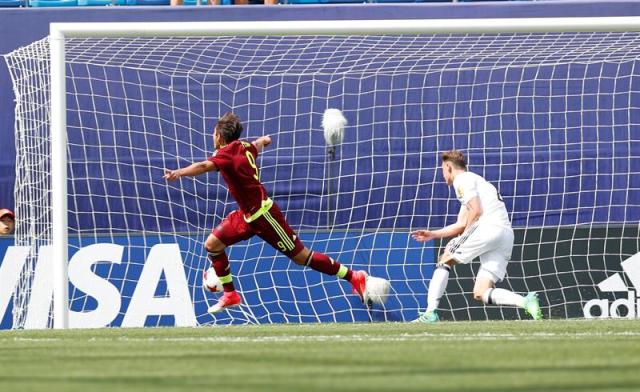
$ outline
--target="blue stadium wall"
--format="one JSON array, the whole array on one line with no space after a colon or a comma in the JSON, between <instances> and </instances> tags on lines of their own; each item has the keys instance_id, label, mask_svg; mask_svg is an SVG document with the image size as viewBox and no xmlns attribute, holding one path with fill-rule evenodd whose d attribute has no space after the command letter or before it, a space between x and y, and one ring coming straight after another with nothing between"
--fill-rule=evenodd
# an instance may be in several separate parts
<instances>
[{"instance_id":1,"label":"blue stadium wall","mask_svg":"<svg viewBox=\"0 0 640 392\"><path fill-rule=\"evenodd\" d=\"M640 2L629 0L625 1L560 1L538 2L467 2L451 4L435 3L401 4L315 5L224 7L86 7L62 8L0 8L0 54L4 54L48 35L49 23L64 22L209 21L282 20L409 19L424 19L493 17L497 18L520 17L625 16L640 15ZM13 132L14 122L13 106L14 98L9 74L4 61L0 61L0 129L2 152L0 156L0 208L14 206L13 187L15 179L15 153Z\"/></svg>"},{"instance_id":2,"label":"blue stadium wall","mask_svg":"<svg viewBox=\"0 0 640 392\"><path fill-rule=\"evenodd\" d=\"M335 6L222 7L182 8L155 7L46 9L16 9L0 10L0 53L5 53L46 36L49 22L92 21L179 21L280 20L426 18L598 16L640 15L640 3L632 1L594 2L571 2L428 4L375 5L370 4ZM603 176L609 181L600 197L595 193L596 200L585 198L562 199L561 195L552 196L554 187L561 189L568 184L551 182L543 185L549 187L540 198L525 201L533 205L567 205L569 212L537 216L526 215L526 206L511 205L515 227L567 225L592 222L594 215L598 222L630 222L640 211L624 207L631 178L611 176L619 165L632 165L629 171L638 172L639 162L619 161L606 166L584 166L580 174L594 177ZM548 164L534 164L536 154L546 162L560 152L570 160L573 156L587 159L598 156L626 156L628 151L616 150L637 147L637 143L620 146L609 142L614 140L617 130L613 127L588 133L582 141L593 148L580 151L520 151L519 163L530 162L519 169L520 175L531 176L538 172L549 173ZM0 66L0 101L6 104L0 106L0 134L4 153L0 155L0 207L13 205L12 187L14 182L13 123L13 97L6 67L3 62ZM405 237L381 236L376 240L392 243L398 241L398 248L408 248L402 258L410 257L425 261L424 270L415 271L416 275L429 276L434 255L408 242ZM328 316L325 321L363 321L371 319L394 320L406 319L409 315L379 312L369 313L362 309ZM123 298L130 297L136 287L129 284L136 281L141 271L127 269L126 276L121 277ZM151 316L145 324L152 325L172 325L175 321L170 317L155 319ZM318 293L337 297L344 290L335 283ZM313 226L302 217L294 214L287 216L295 227ZM326 303L317 306L359 309L353 298L346 298L344 306ZM0 327L7 328L11 326L11 307L7 302ZM408 287L395 289L405 292L414 292L424 301L424 286L416 288ZM281 321L276 314L269 313L266 308L259 321ZM518 150L517 139L508 136L500 141ZM446 199L448 191L442 186L438 194L423 196ZM0 261L9 245L11 240L3 240L0 244ZM562 146L567 140L546 140L541 144ZM468 138L471 147L485 143L479 134L478 139ZM512 194L527 194L527 189L509 189L502 192ZM574 124L569 118L568 129L583 126L582 120L576 119ZM401 275L413 272L398 269L391 278L401 280ZM417 222L399 222L394 220L393 225L410 227ZM139 228L130 222L122 226L135 230L146 226L142 221ZM622 86L611 86L611 93L629 93L617 89ZM393 303L389 309L403 309L403 303ZM279 284L269 279L258 283L273 286ZM363 209L363 214L381 215L377 211ZM197 284L197 276L188 276L189 284ZM494 180L498 174L489 170L485 175ZM343 157L352 156L356 151L343 150ZM145 238L131 240L136 243L149 244ZM416 173L416 180L422 175L433 177L434 173ZM110 325L119 326L123 320L116 318ZM267 179L282 176L263 172ZM273 189L275 196L287 189ZM160 294L164 290L161 281L157 289ZM375 216L362 215L362 219L375 219ZM633 85L626 88L637 91L639 86ZM193 298L193 302L203 303L201 298ZM83 221L77 221L78 228L83 226ZM441 150L445 143L432 150ZM202 309L196 309L197 314L203 314ZM378 258L382 263L388 256ZM621 206L618 211L611 204ZM122 303L125 314L127 303ZM359 132L377 132L364 129ZM514 165L505 165L506 171ZM134 255L136 259L146 255ZM549 197L561 198L552 201ZM302 309L302 313L313 312ZM351 259L358 260L356 254ZM422 151L430 150L423 146ZM525 181L524 186L532 185ZM507 164L516 162L502 161Z\"/></svg>"}]
</instances>

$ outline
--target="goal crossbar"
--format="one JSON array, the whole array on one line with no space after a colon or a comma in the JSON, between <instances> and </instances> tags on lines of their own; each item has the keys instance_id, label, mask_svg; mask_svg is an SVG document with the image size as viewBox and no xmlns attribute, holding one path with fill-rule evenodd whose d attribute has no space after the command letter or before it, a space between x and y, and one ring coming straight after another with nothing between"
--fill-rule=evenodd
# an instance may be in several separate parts
<instances>
[{"instance_id":1,"label":"goal crossbar","mask_svg":"<svg viewBox=\"0 0 640 392\"><path fill-rule=\"evenodd\" d=\"M133 23L51 23L50 28L51 38L80 37L169 36L208 36L295 35L361 35L414 34L484 33L586 32L599 31L615 32L640 30L640 17L572 17L550 18L499 18L477 19L437 19L393 20L338 20L316 21L251 21L229 22L155 22Z\"/></svg>"}]
</instances>

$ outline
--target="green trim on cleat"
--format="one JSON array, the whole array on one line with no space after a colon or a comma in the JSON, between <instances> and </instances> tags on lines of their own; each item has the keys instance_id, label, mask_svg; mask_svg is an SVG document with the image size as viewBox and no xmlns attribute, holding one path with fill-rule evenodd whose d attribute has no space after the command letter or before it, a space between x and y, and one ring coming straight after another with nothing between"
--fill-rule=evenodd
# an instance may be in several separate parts
<instances>
[{"instance_id":1,"label":"green trim on cleat","mask_svg":"<svg viewBox=\"0 0 640 392\"><path fill-rule=\"evenodd\" d=\"M439 317L437 311L427 311L429 312L419 313L419 317L411 321L413 323L435 323L439 321Z\"/></svg>"},{"instance_id":2,"label":"green trim on cleat","mask_svg":"<svg viewBox=\"0 0 640 392\"><path fill-rule=\"evenodd\" d=\"M529 292L525 298L524 305L525 310L534 320L538 320L542 319L542 312L541 310L538 296L536 292Z\"/></svg>"}]
</instances>

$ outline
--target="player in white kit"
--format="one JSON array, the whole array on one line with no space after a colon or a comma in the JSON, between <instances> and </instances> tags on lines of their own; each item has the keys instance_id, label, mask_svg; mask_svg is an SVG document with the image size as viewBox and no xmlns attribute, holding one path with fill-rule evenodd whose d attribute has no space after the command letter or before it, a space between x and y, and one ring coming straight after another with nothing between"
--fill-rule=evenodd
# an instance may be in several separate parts
<instances>
[{"instance_id":1,"label":"player in white kit","mask_svg":"<svg viewBox=\"0 0 640 392\"><path fill-rule=\"evenodd\" d=\"M442 154L442 171L445 182L454 188L461 207L456 223L437 230L419 230L412 232L412 236L416 241L425 242L435 239L454 237L448 243L439 259L428 289L427 300L427 309L413 322L435 322L439 320L437 311L440 300L445 291L451 268L458 263L466 264L479 257L481 266L477 274L473 291L474 299L492 305L500 305L521 307L536 320L543 318L536 292L528 293L525 297L508 290L494 287L496 283L503 280L512 251L514 236L505 205L497 189L482 177L467 171L465 155L460 151L452 150Z\"/></svg>"}]
</instances>

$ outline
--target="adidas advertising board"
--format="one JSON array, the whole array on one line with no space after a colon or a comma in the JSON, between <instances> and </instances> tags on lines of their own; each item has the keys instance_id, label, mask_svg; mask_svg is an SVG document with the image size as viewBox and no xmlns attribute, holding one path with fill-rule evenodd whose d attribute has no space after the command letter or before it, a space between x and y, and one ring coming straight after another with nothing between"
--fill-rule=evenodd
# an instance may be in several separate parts
<instances>
[{"instance_id":1,"label":"adidas advertising board","mask_svg":"<svg viewBox=\"0 0 640 392\"><path fill-rule=\"evenodd\" d=\"M629 286L625 282L621 273L616 273L597 284L600 292L609 292L613 293L626 292L628 293L627 297L610 301L606 299L593 299L588 301L583 308L584 318L618 318L622 317L633 318L637 317L640 309L640 296L637 294L640 289L640 252L623 261L621 266L628 280Z\"/></svg>"}]
</instances>

